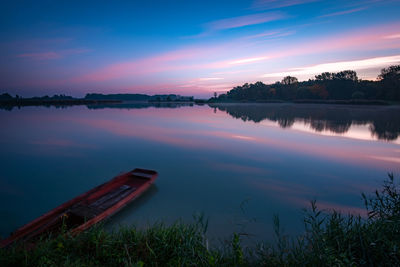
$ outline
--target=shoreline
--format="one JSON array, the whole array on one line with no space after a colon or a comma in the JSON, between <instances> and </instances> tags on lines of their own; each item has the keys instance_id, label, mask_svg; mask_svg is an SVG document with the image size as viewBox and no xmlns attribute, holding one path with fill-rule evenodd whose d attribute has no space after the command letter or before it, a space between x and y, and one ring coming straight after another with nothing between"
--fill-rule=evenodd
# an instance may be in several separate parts
<instances>
[{"instance_id":1,"label":"shoreline","mask_svg":"<svg viewBox=\"0 0 400 267\"><path fill-rule=\"evenodd\" d=\"M21 99L17 100L13 99L14 100L0 100L0 107L7 108L30 106L64 106L87 105L99 105L110 104L125 105L139 103L143 104L156 105L180 104L187 105L218 105L233 104L231 105L240 104L318 104L327 105L372 106L399 106L400 103L381 100L304 100L296 100L292 101L276 100L254 101L218 101L196 100L192 102L182 101L134 101L112 100L94 100L82 99L60 100L47 100L25 99Z\"/></svg>"},{"instance_id":2,"label":"shoreline","mask_svg":"<svg viewBox=\"0 0 400 267\"><path fill-rule=\"evenodd\" d=\"M82 105L93 104L116 103L120 103L123 101L117 100L99 100L77 99L60 99L54 100L32 99L13 99L11 100L0 100L0 106L7 107L7 106L11 107L24 106L63 106Z\"/></svg>"},{"instance_id":3,"label":"shoreline","mask_svg":"<svg viewBox=\"0 0 400 267\"><path fill-rule=\"evenodd\" d=\"M393 106L400 105L400 103L394 102L390 102L382 100L322 100L302 99L290 101L280 100L268 100L262 101L264 100L248 101L208 101L200 104L311 104L344 105L351 105L380 106Z\"/></svg>"}]
</instances>

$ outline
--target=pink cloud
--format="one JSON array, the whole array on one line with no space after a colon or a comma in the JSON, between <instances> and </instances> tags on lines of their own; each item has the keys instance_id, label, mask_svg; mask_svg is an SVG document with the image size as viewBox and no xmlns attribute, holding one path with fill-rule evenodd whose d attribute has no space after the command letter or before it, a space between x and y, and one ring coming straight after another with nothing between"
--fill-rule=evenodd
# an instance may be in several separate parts
<instances>
[{"instance_id":1,"label":"pink cloud","mask_svg":"<svg viewBox=\"0 0 400 267\"><path fill-rule=\"evenodd\" d=\"M211 54L215 54L224 48L221 46L206 47L201 47L185 48L167 52L165 53L135 60L123 62L119 62L108 65L93 72L76 78L72 81L79 82L102 81L116 79L127 76L134 75L141 75L145 74L186 69L196 67L197 63L191 63L198 59Z\"/></svg>"},{"instance_id":2,"label":"pink cloud","mask_svg":"<svg viewBox=\"0 0 400 267\"><path fill-rule=\"evenodd\" d=\"M90 72L80 71L78 75L64 78L51 77L44 79L35 77L14 83L18 85L49 87L63 87L74 88L89 86L99 92L103 90L110 90L128 92L140 92L159 93L168 92L199 95L205 96L208 92L229 90L233 86L246 81L255 81L268 71L274 64L278 64L278 59L283 58L331 52L370 50L378 51L380 50L400 47L400 38L395 38L398 34L399 25L395 23L382 26L362 29L295 43L286 42L278 46L269 46L267 41L257 41L241 38L233 41L216 44L190 46L143 58L129 60L122 62L117 62L101 67L91 69ZM27 54L21 57L30 58L40 58L49 59L64 56L64 54L55 52L55 54ZM218 78L225 78L220 80L199 81L194 79L201 77L212 77L213 73L218 73ZM282 72L288 70L275 67L274 72ZM276 34L272 32L265 32L266 36Z\"/></svg>"},{"instance_id":3,"label":"pink cloud","mask_svg":"<svg viewBox=\"0 0 400 267\"><path fill-rule=\"evenodd\" d=\"M336 35L318 39L311 42L308 41L297 45L291 49L285 48L274 55L277 57L299 55L314 54L327 51L337 51L343 49L349 49L366 50L373 49L398 48L400 44L383 39L381 35L389 34L397 30L400 25L397 23L378 27L366 28L364 29Z\"/></svg>"},{"instance_id":4,"label":"pink cloud","mask_svg":"<svg viewBox=\"0 0 400 267\"><path fill-rule=\"evenodd\" d=\"M382 38L389 39L396 39L400 38L400 34L393 34L391 35L385 36Z\"/></svg>"},{"instance_id":5,"label":"pink cloud","mask_svg":"<svg viewBox=\"0 0 400 267\"><path fill-rule=\"evenodd\" d=\"M224 44L216 46L204 47L196 47L180 49L151 57L131 61L112 64L88 74L82 76L75 79L75 82L104 81L130 76L169 71L182 71L201 69L226 69L239 64L250 64L265 60L299 55L314 54L329 51L336 51L346 49L373 49L394 48L399 46L398 39L381 38L398 32L398 24L375 28L369 28L354 32L327 37L294 45L287 45L275 51L271 50L266 53L245 58L235 58L229 59L229 52L240 48L241 43L236 46L229 44ZM225 60L219 60L214 59L221 53L226 53Z\"/></svg>"},{"instance_id":6,"label":"pink cloud","mask_svg":"<svg viewBox=\"0 0 400 267\"><path fill-rule=\"evenodd\" d=\"M272 73L264 74L263 77L283 77L288 75L297 76L310 76L318 74L324 72L335 72L340 71L345 69L360 70L366 69L381 68L385 67L389 65L396 64L400 62L400 55L394 55L394 56L370 58L358 60L337 62L326 63L303 67L298 68L294 68L287 71L276 73Z\"/></svg>"},{"instance_id":7,"label":"pink cloud","mask_svg":"<svg viewBox=\"0 0 400 267\"><path fill-rule=\"evenodd\" d=\"M263 57L257 57L247 58L243 58L235 60L228 62L228 64L232 65L241 64L254 63L252 62L263 61L269 59L269 57L265 56Z\"/></svg>"},{"instance_id":8,"label":"pink cloud","mask_svg":"<svg viewBox=\"0 0 400 267\"><path fill-rule=\"evenodd\" d=\"M392 24L379 27L367 28L360 31L351 32L319 39L312 42L308 42L297 44L295 47L291 46L284 47L279 50L271 51L267 54L260 54L258 57L266 56L275 59L286 57L324 53L326 52L362 50L366 51L370 50L395 49L400 47L400 40L395 38L386 39L386 36L392 36L400 26L399 24ZM268 73L263 76L266 77L279 77L289 72L295 75L310 74L307 79L312 77L312 74L319 73L326 71L333 71L328 69L324 70L324 67L335 67L336 65L335 71L341 70L344 68L349 68L349 66L341 66L352 64L351 62L357 63L360 69L365 70L374 68L374 61L377 68L380 68L382 64L390 64L387 62L382 62L386 59L396 58L393 56L386 57L372 58L364 60L358 60L338 62L339 64L334 63L330 64L318 64L314 66L288 69L280 72ZM361 63L369 66L360 67ZM313 73L310 68L316 69Z\"/></svg>"}]
</instances>

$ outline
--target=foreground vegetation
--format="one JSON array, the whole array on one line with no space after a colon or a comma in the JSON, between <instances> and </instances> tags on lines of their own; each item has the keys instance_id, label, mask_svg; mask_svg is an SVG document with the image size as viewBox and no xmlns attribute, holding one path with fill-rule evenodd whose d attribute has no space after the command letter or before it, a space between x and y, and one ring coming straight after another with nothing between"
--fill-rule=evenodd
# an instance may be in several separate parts
<instances>
[{"instance_id":1,"label":"foreground vegetation","mask_svg":"<svg viewBox=\"0 0 400 267\"><path fill-rule=\"evenodd\" d=\"M206 237L207 223L201 218L192 224L176 223L170 226L157 224L145 230L139 230L134 227L126 228L110 233L99 227L94 228L75 237L64 234L52 239L41 240L34 248L26 249L22 243L0 251L0 266L400 266L400 185L394 181L393 175L389 175L382 188L371 197L363 196L369 217L345 216L337 212L325 213L318 210L315 202L311 202L311 209L304 215L305 233L296 238L290 238L281 233L278 217L274 219L277 242L273 244L262 243L254 248L244 248L240 241L240 235L235 234L219 247L209 247Z\"/></svg>"}]
</instances>

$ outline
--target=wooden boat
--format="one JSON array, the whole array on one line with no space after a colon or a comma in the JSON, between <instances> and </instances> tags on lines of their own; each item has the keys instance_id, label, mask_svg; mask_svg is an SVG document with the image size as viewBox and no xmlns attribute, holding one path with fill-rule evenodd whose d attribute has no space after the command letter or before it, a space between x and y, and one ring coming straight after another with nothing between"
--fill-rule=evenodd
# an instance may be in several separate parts
<instances>
[{"instance_id":1,"label":"wooden boat","mask_svg":"<svg viewBox=\"0 0 400 267\"><path fill-rule=\"evenodd\" d=\"M136 168L132 171L122 174L103 184L98 186L87 192L69 201L50 211L15 231L11 236L4 240L0 241L0 247L5 247L16 241L22 241L32 243L44 235L52 233L56 234L59 233L62 226L72 234L76 234L109 217L140 195L154 182L158 175L155 171Z\"/></svg>"}]
</instances>

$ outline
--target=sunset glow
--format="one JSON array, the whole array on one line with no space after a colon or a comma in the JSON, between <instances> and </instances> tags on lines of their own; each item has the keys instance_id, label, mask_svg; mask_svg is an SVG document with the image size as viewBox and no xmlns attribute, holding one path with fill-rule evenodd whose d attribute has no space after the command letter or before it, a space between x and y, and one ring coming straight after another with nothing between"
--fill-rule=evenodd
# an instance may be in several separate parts
<instances>
[{"instance_id":1,"label":"sunset glow","mask_svg":"<svg viewBox=\"0 0 400 267\"><path fill-rule=\"evenodd\" d=\"M237 85L259 81L271 83L281 79L285 75L297 75L300 80L308 80L320 72L348 69L356 70L362 79L376 79L381 68L400 63L400 21L398 17L400 3L396 1L305 1L277 1L252 0L221 2L202 1L197 3L160 2L156 5L134 1L130 3L116 4L100 1L94 6L88 3L77 6L72 3L58 4L45 4L43 10L36 8L37 3L27 2L20 5L10 3L4 4L1 13L4 23L0 27L2 34L0 45L0 83L6 92L28 96L60 93L81 96L89 92L110 93L139 93L158 94L175 93L200 97L210 97L214 91L224 92Z\"/></svg>"}]
</instances>

